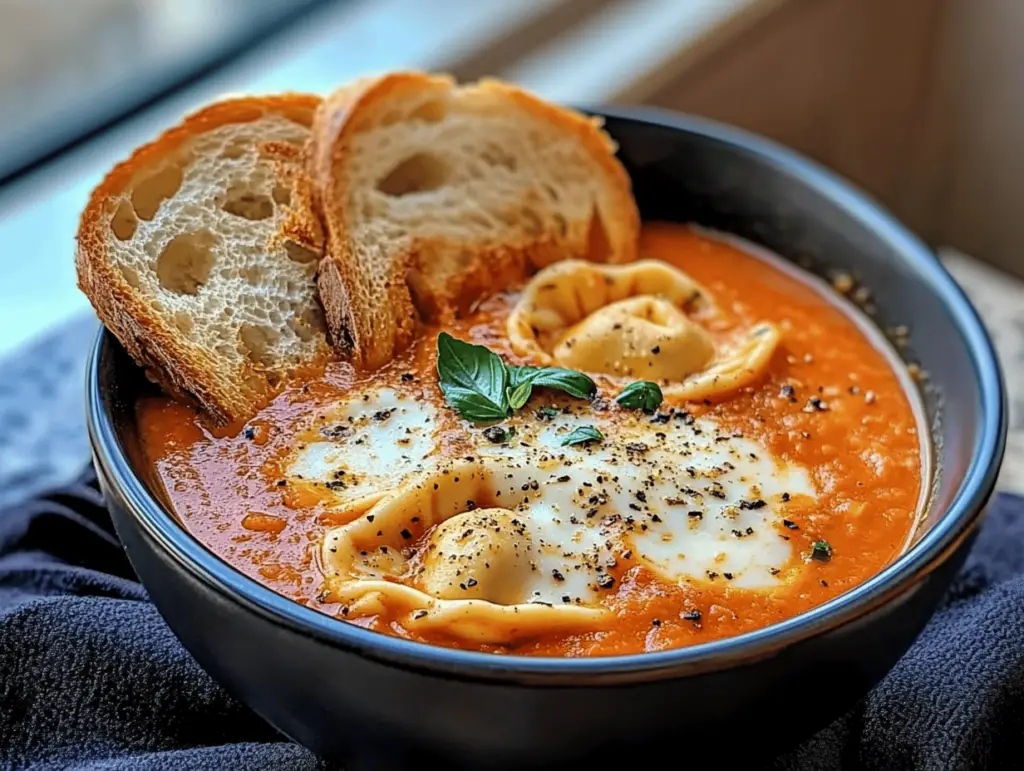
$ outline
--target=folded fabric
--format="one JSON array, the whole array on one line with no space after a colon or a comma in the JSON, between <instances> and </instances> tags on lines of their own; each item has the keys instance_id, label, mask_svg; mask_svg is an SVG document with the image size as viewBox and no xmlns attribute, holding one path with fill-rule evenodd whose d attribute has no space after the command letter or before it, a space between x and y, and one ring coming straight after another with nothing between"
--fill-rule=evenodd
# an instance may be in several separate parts
<instances>
[{"instance_id":1,"label":"folded fabric","mask_svg":"<svg viewBox=\"0 0 1024 771\"><path fill-rule=\"evenodd\" d=\"M0 512L0 769L318 769L330 767L306 750L285 740L252 712L228 696L183 649L148 600L114 534L91 470L74 484L15 509ZM851 712L789 754L768 765L773 769L1019 769L1024 748L1024 498L1002 494L995 499L972 553L939 612L892 672Z\"/></svg>"},{"instance_id":2,"label":"folded fabric","mask_svg":"<svg viewBox=\"0 0 1024 771\"><path fill-rule=\"evenodd\" d=\"M89 456L89 443L85 423L82 388L90 348L99 327L98 318L90 311L75 316L23 347L0 358L0 451L0 511L72 479Z\"/></svg>"}]
</instances>

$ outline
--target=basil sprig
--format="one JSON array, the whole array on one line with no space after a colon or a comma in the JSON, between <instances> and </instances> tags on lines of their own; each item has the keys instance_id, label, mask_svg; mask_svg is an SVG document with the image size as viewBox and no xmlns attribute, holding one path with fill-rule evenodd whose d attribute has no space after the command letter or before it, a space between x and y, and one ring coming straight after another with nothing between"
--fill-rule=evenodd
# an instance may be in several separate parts
<instances>
[{"instance_id":1,"label":"basil sprig","mask_svg":"<svg viewBox=\"0 0 1024 771\"><path fill-rule=\"evenodd\" d=\"M475 423L491 423L506 419L513 411L521 409L529 401L534 387L547 387L562 391L576 398L591 398L597 391L596 383L585 374L568 369L549 367L543 368L509 365L499 356L484 346L468 343L441 332L437 341L437 368L441 390L449 404L466 419Z\"/></svg>"},{"instance_id":2,"label":"basil sprig","mask_svg":"<svg viewBox=\"0 0 1024 771\"><path fill-rule=\"evenodd\" d=\"M656 410L663 400L663 394L658 384L650 381L637 381L627 386L616 398L616 402L624 408L649 412Z\"/></svg>"}]
</instances>

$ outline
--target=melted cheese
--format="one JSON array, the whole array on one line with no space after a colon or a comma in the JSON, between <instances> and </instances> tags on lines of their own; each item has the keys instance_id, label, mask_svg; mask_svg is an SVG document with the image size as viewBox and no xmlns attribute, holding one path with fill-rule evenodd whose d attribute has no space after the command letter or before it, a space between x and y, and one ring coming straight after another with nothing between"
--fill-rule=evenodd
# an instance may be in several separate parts
<instances>
[{"instance_id":1,"label":"melted cheese","mask_svg":"<svg viewBox=\"0 0 1024 771\"><path fill-rule=\"evenodd\" d=\"M776 575L791 557L791 548L778 534L780 496L814 495L806 470L776 461L753 441L719 431L712 421L689 419L684 412L662 424L641 413L591 413L588 407L566 406L568 410L540 424L520 419L515 443L477 448L495 491L506 505L515 501L519 510L528 511L540 568L532 581L530 598L549 602L596 601L601 596L609 562L629 552L669 582L729 572L735 585L767 589L780 583ZM594 424L605 436L604 442L564 447L560 444L574 428Z\"/></svg>"},{"instance_id":2,"label":"melted cheese","mask_svg":"<svg viewBox=\"0 0 1024 771\"><path fill-rule=\"evenodd\" d=\"M738 587L767 590L780 585L794 556L782 526L783 499L815 495L806 471L776 459L751 439L720 431L713 421L674 411L653 416L615 408L599 411L583 401L560 401L555 415L526 410L505 424L517 430L511 441L494 444L480 427L463 424L474 452L456 460L435 452L426 405L407 404L391 391L349 401L342 412L359 410L352 423L365 428L346 435L333 456L326 448L301 450L292 468L332 476L343 454L357 481L345 490L358 501L373 500L353 521L328 533L322 555L334 601L344 603L352 614L399 613L410 627L431 628L474 641L505 642L553 629L586 629L601 625L617 588L612 569L621 564L642 564L667 583L729 579ZM414 426L421 430L417 453L391 459L402 471L372 475L382 449L357 440L377 430L381 442L403 435ZM583 425L595 426L604 436L603 442L563 446L566 436ZM392 405L392 417L375 423L360 420L378 404ZM333 458L317 466L309 458Z\"/></svg>"},{"instance_id":3,"label":"melted cheese","mask_svg":"<svg viewBox=\"0 0 1024 771\"><path fill-rule=\"evenodd\" d=\"M435 433L435 410L432 405L414 400L391 389L381 389L362 394L334 406L326 415L319 429L319 438L301 446L287 464L287 473L292 484L324 486L331 491L338 502L346 502L350 508L364 508L424 468L428 457L436 451Z\"/></svg>"}]
</instances>

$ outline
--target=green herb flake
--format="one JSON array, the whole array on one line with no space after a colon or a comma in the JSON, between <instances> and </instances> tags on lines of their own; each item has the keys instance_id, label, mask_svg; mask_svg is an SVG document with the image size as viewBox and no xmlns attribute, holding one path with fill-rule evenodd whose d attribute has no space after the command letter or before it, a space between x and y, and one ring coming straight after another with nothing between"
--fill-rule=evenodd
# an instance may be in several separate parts
<instances>
[{"instance_id":1,"label":"green herb flake","mask_svg":"<svg viewBox=\"0 0 1024 771\"><path fill-rule=\"evenodd\" d=\"M623 408L634 410L642 410L646 412L654 412L663 401L663 394L658 384L650 381L637 381L627 386L616 398L616 402Z\"/></svg>"},{"instance_id":2,"label":"green herb flake","mask_svg":"<svg viewBox=\"0 0 1024 771\"><path fill-rule=\"evenodd\" d=\"M811 545L811 559L817 561L826 562L830 561L833 555L833 550L830 544L824 540L816 540Z\"/></svg>"},{"instance_id":3,"label":"green herb flake","mask_svg":"<svg viewBox=\"0 0 1024 771\"><path fill-rule=\"evenodd\" d=\"M561 413L558 409L548 406L544 406L537 410L537 416L542 419L550 419L557 416Z\"/></svg>"},{"instance_id":4,"label":"green herb flake","mask_svg":"<svg viewBox=\"0 0 1024 771\"><path fill-rule=\"evenodd\" d=\"M561 446L567 446L579 444L584 444L593 441L598 442L603 441L604 437L600 431L591 425L585 425L576 428L562 439Z\"/></svg>"},{"instance_id":5,"label":"green herb flake","mask_svg":"<svg viewBox=\"0 0 1024 771\"><path fill-rule=\"evenodd\" d=\"M501 444L509 442L516 435L516 431L515 427L510 427L506 428L499 426L491 426L483 430L484 437L494 444Z\"/></svg>"}]
</instances>

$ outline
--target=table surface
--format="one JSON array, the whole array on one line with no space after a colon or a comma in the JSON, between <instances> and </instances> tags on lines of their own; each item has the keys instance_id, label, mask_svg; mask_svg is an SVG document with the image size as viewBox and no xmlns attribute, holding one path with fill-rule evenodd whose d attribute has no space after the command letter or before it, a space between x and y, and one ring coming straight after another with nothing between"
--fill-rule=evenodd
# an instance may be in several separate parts
<instances>
[{"instance_id":1,"label":"table surface","mask_svg":"<svg viewBox=\"0 0 1024 771\"><path fill-rule=\"evenodd\" d=\"M1006 456L999 481L1000 489L1024 494L1024 281L978 260L953 250L940 250L944 263L966 292L979 311L993 339L1002 364L1008 393L1009 411L1009 430Z\"/></svg>"}]
</instances>

